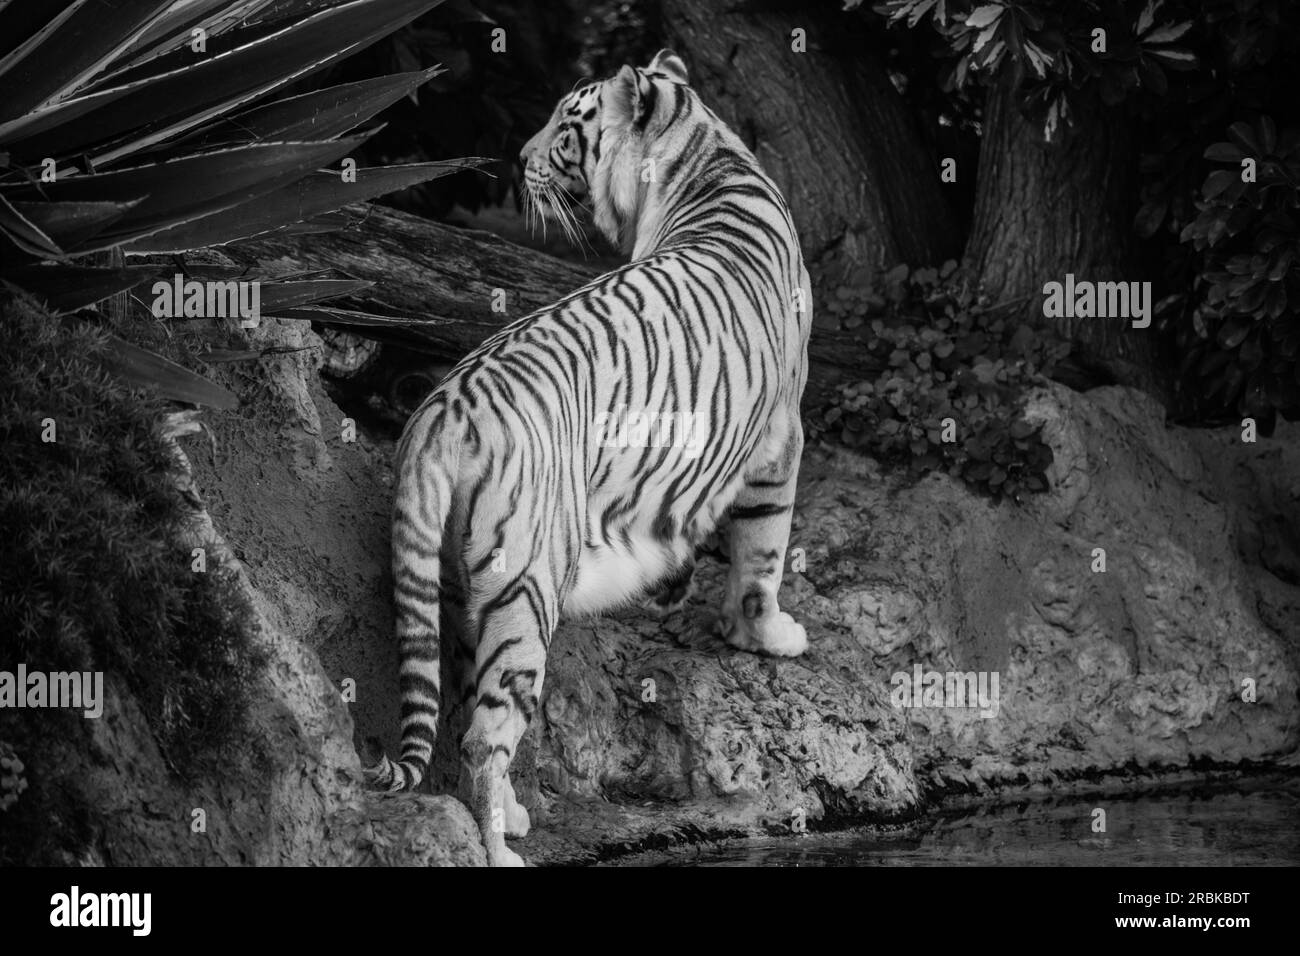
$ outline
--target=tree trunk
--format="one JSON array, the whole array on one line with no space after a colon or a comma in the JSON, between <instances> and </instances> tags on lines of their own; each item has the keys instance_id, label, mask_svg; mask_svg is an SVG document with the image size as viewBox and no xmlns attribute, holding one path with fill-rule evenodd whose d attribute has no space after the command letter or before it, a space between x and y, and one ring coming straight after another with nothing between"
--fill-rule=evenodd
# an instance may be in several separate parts
<instances>
[{"instance_id":1,"label":"tree trunk","mask_svg":"<svg viewBox=\"0 0 1300 956\"><path fill-rule=\"evenodd\" d=\"M334 299L324 304L422 321L387 327L342 327L419 350L443 360L456 361L509 322L552 303L600 274L585 264L567 262L509 242L487 232L452 228L383 206L356 205L345 210L357 220L351 227L328 233L281 233L224 248L223 252L258 275L272 276L332 269L377 285L355 299ZM817 407L841 381L860 380L871 368L865 349L854 333L819 330L810 344L810 375L804 399L805 408Z\"/></svg>"},{"instance_id":2,"label":"tree trunk","mask_svg":"<svg viewBox=\"0 0 1300 956\"><path fill-rule=\"evenodd\" d=\"M995 302L1004 303L1034 323L1046 325L1079 345L1079 359L1125 384L1151 386L1150 331L1133 329L1128 318L1044 318L1044 284L1052 281L1064 283L1069 272L1079 281L1134 280L1132 219L1136 208L1138 159L1132 128L1121 107L1108 108L1081 95L1073 128L1060 127L1053 143L1044 142L1042 125L1022 114L1015 85L1009 79L989 88L986 101L973 222L964 262Z\"/></svg>"},{"instance_id":3,"label":"tree trunk","mask_svg":"<svg viewBox=\"0 0 1300 956\"><path fill-rule=\"evenodd\" d=\"M325 304L423 320L417 327L363 330L380 338L395 336L412 339L408 344L445 359L458 359L511 321L554 302L598 275L595 270L536 252L483 231L454 228L384 206L356 205L344 210L357 221L339 231L301 235L285 232L228 247L223 251L241 263L255 265L261 274L276 275L332 269L376 284L374 288L353 299L337 299Z\"/></svg>"},{"instance_id":4,"label":"tree trunk","mask_svg":"<svg viewBox=\"0 0 1300 956\"><path fill-rule=\"evenodd\" d=\"M667 41L686 62L692 88L750 147L789 202L807 259L813 260L837 246L846 264L874 267L938 263L958 252L957 236L941 190L937 157L932 156L880 64L867 56L829 56L850 20L833 7L737 12L735 0L661 0L661 12ZM794 30L806 30L807 52L792 50Z\"/></svg>"}]
</instances>

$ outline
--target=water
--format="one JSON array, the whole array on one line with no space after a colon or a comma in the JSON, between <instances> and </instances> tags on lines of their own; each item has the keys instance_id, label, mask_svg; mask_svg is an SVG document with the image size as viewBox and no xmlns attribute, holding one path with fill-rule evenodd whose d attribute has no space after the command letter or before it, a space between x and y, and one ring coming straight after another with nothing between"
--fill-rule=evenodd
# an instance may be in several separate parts
<instances>
[{"instance_id":1,"label":"water","mask_svg":"<svg viewBox=\"0 0 1300 956\"><path fill-rule=\"evenodd\" d=\"M621 862L643 865L692 866L955 866L978 865L1124 866L1161 865L1192 866L1279 866L1300 864L1300 777L1262 781L1236 781L1230 789L1201 787L1131 795L1095 795L1043 799L944 813L904 828L731 841L640 855ZM1092 832L1093 810L1105 809L1106 832Z\"/></svg>"}]
</instances>

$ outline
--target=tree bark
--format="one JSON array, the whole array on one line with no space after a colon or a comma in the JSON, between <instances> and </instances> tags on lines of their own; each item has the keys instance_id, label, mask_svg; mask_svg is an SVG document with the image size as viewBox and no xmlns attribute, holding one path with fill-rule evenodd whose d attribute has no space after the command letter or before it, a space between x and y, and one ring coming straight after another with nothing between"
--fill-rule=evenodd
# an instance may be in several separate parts
<instances>
[{"instance_id":1,"label":"tree bark","mask_svg":"<svg viewBox=\"0 0 1300 956\"><path fill-rule=\"evenodd\" d=\"M224 248L224 253L256 274L268 276L330 270L377 283L374 288L355 298L330 300L326 305L421 321L388 328L344 328L425 352L443 361L456 361L509 322L554 302L599 275L593 267L561 260L509 242L485 231L455 229L387 207L359 205L344 210L357 221L350 227L329 233L280 233ZM810 346L810 375L804 399L804 408L814 408L827 398L839 382L860 380L871 369L865 347L849 332L817 331ZM504 311L493 310L499 301Z\"/></svg>"},{"instance_id":2,"label":"tree bark","mask_svg":"<svg viewBox=\"0 0 1300 956\"><path fill-rule=\"evenodd\" d=\"M372 281L375 287L358 297L324 303L378 314L421 319L411 344L443 358L459 358L509 322L549 304L595 277L595 270L557 259L509 242L485 231L450 228L420 217L383 206L361 204L343 210L356 221L351 226L333 232L300 234L285 232L227 247L224 251L238 262L255 266L263 276L336 269L354 278Z\"/></svg>"},{"instance_id":3,"label":"tree bark","mask_svg":"<svg viewBox=\"0 0 1300 956\"><path fill-rule=\"evenodd\" d=\"M686 62L692 88L750 147L788 200L808 260L839 246L844 262L873 268L938 263L957 253L959 246L953 219L941 193L938 160L929 150L881 65L869 56L830 56L849 21L841 11L808 5L798 10L737 11L735 0L661 0L661 12L667 41ZM807 52L792 50L792 30L806 30Z\"/></svg>"},{"instance_id":4,"label":"tree bark","mask_svg":"<svg viewBox=\"0 0 1300 956\"><path fill-rule=\"evenodd\" d=\"M1055 142L1044 142L1042 125L1021 113L1016 85L1009 78L989 88L986 101L973 222L964 262L995 302L1004 303L1033 323L1048 326L1079 345L1082 362L1102 369L1122 383L1149 387L1152 383L1149 331L1133 329L1128 318L1046 318L1043 313L1045 282L1064 282L1068 272L1081 281L1135 280L1132 222L1136 208L1138 159L1133 129L1121 106L1109 108L1080 94L1073 128L1059 127Z\"/></svg>"}]
</instances>

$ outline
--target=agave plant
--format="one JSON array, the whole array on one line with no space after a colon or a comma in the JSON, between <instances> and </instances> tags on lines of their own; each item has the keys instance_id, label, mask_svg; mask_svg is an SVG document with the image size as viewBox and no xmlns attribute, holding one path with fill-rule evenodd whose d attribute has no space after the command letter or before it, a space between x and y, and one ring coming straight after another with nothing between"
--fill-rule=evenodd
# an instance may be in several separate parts
<instances>
[{"instance_id":1,"label":"agave plant","mask_svg":"<svg viewBox=\"0 0 1300 956\"><path fill-rule=\"evenodd\" d=\"M435 67L288 95L288 87L389 35L443 1L431 0L0 0L0 281L37 296L55 313L81 310L176 270L137 257L233 243L279 229L336 229L344 220L333 214L344 206L482 164L476 158L359 169L343 176L338 165L375 131L353 133L383 109L441 72ZM116 340L114 370L136 382L150 382L169 397L227 407L234 396L169 361ZM354 292L370 283L312 277L238 276L260 281L263 316ZM233 278L209 267L203 278Z\"/></svg>"}]
</instances>

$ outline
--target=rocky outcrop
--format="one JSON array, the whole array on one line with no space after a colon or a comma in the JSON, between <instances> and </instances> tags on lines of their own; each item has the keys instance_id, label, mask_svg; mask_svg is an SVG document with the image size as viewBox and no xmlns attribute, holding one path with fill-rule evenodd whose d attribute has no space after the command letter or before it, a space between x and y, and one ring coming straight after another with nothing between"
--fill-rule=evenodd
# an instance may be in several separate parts
<instances>
[{"instance_id":1,"label":"rocky outcrop","mask_svg":"<svg viewBox=\"0 0 1300 956\"><path fill-rule=\"evenodd\" d=\"M1108 388L1081 395L1053 385L1030 396L1029 413L1055 451L1051 492L1018 505L991 503L945 475L908 482L848 452L811 448L806 454L783 601L808 629L811 649L798 660L772 660L732 650L710 634L725 569L707 558L686 611L661 623L635 611L562 628L553 642L540 714L515 761L516 788L533 813L534 832L516 847L532 862L576 860L696 838L826 822L907 818L944 794L1061 781L1135 767L1170 769L1272 761L1296 750L1300 560L1295 429L1248 446L1231 433L1167 429L1158 407L1137 392ZM223 379L246 400L240 413L208 417L215 444L186 441L215 525L242 563L274 658L254 713L269 763L262 769L210 784L207 845L176 834L171 856L145 838L115 858L155 862L482 863L482 851L467 811L451 797L364 795L353 730L396 743L396 677L388 578L389 448L361 433L345 441L343 416L319 385L317 340L305 322L265 320L258 343L303 349L270 356ZM984 707L896 707L900 684L912 685L919 672L997 675ZM124 706L119 722L103 721L120 786L141 772L129 741L147 738ZM119 809L125 847L146 817L134 802ZM172 792L182 827L193 795Z\"/></svg>"},{"instance_id":2,"label":"rocky outcrop","mask_svg":"<svg viewBox=\"0 0 1300 956\"><path fill-rule=\"evenodd\" d=\"M787 576L785 606L809 628L810 651L798 660L767 660L731 650L709 634L722 583L720 568L704 563L699 594L680 618L661 625L636 614L562 629L552 646L540 723L530 733L523 788L550 827L576 831L578 845L544 838L537 844L543 859L585 854L598 830L584 801L607 801L633 810L602 841L638 843L653 830L643 818L660 813L663 833L680 827L717 831L791 825L798 818L898 819L935 796L1131 769L1268 761L1295 750L1299 728L1296 661L1300 608L1294 560L1297 525L1294 445L1282 435L1248 446L1229 434L1165 429L1160 408L1140 393L1112 387L1081 395L1053 385L1031 396L1029 411L1055 452L1051 492L1019 506L991 504L944 475L912 483L883 475L872 463L840 452L808 451L791 547L803 549L806 570ZM996 707L894 707L897 683L914 684L918 671L998 675Z\"/></svg>"},{"instance_id":3,"label":"rocky outcrop","mask_svg":"<svg viewBox=\"0 0 1300 956\"><path fill-rule=\"evenodd\" d=\"M208 507L234 546L234 556L270 653L255 713L256 747L264 764L249 775L254 793L226 800L225 805L239 808L248 822L258 822L251 861L261 864L370 865L485 865L485 857L472 816L455 798L422 796L400 801L365 791L349 705L362 699L375 701L369 712L373 721L396 721L395 695L372 692L395 674L388 595L386 521L388 510L386 456L368 441L353 441L351 424L324 394L318 374L323 357L319 339L304 321L266 320L251 336L253 346L284 350L229 378L244 400L240 413L212 421L212 452L195 471L210 490Z\"/></svg>"},{"instance_id":4,"label":"rocky outcrop","mask_svg":"<svg viewBox=\"0 0 1300 956\"><path fill-rule=\"evenodd\" d=\"M177 489L194 509L180 545L206 548L210 573L231 575L252 610L264 663L248 691L247 743L183 775L168 764L136 702L112 673L106 675L103 716L86 724L85 739L56 740L54 751L38 755L43 766L57 768L68 805L90 808L79 842L86 848L75 862L121 865L485 865L484 853L470 813L454 798L424 796L398 801L365 791L354 741L354 721L339 686L350 676L366 695L364 660L389 646L384 552L384 456L364 441L341 455L327 443L342 417L320 391L318 342L307 323L265 321L255 337L257 345L296 349L226 373L224 380L244 401L237 413L201 416L211 431L199 434L197 412L172 416L163 429L173 440ZM326 670L320 659L340 627L358 642L346 644L350 667ZM330 502L347 500L346 515L324 521ZM387 655L375 669L396 673ZM372 507L370 523L358 516Z\"/></svg>"}]
</instances>

